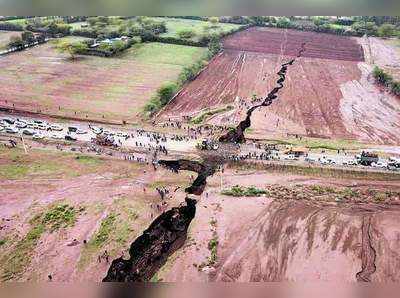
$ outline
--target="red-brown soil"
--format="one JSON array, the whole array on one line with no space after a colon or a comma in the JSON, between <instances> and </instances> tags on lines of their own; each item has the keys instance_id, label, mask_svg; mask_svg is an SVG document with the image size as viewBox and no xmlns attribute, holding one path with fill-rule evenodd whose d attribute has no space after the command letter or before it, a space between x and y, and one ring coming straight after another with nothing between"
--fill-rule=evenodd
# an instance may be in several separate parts
<instances>
[{"instance_id":1,"label":"red-brown soil","mask_svg":"<svg viewBox=\"0 0 400 298\"><path fill-rule=\"evenodd\" d=\"M400 198L394 198L394 205L368 203L348 204L344 202L322 202L314 197L298 200L289 199L291 193L300 196L302 187L317 185L333 187L344 187L355 190L384 189L400 190L399 183L333 179L322 179L292 175L268 174L259 172L251 173L236 173L226 170L223 179L223 187L228 188L236 184L261 187L283 187L288 189L278 200L268 197L234 197L220 195L220 177L216 176L212 177L206 190L208 197L204 193L198 205L196 217L192 222L189 235L190 239L184 249L176 253L157 276L165 281L204 281L208 280L229 281L357 281L357 275L375 281L398 281L400 277L398 271L400 260L398 238L400 234L399 207L397 203ZM195 266L207 261L209 255L208 242L212 239L211 220L215 222L218 237L217 260L216 265L199 269ZM370 231L366 236L365 231Z\"/></svg>"},{"instance_id":2,"label":"red-brown soil","mask_svg":"<svg viewBox=\"0 0 400 298\"><path fill-rule=\"evenodd\" d=\"M290 56L297 56L299 50L304 42L305 44L305 51L302 57L320 58L327 59L353 61L364 61L364 57L362 48L355 39L329 34L285 29L265 28L253 27L249 29L230 36L224 40L224 48L243 51L249 51L278 54Z\"/></svg>"},{"instance_id":3,"label":"red-brown soil","mask_svg":"<svg viewBox=\"0 0 400 298\"><path fill-rule=\"evenodd\" d=\"M369 74L371 66L363 61L363 55L355 55L361 48L356 39L316 33L287 30L252 28L229 37L224 41L225 50L211 61L207 68L193 81L186 85L160 115L161 119L200 114L206 109L221 107L229 104L235 106L233 110L210 117L205 121L212 124L233 125L244 119L246 110L253 104L250 102L252 95L264 96L273 89L278 78L276 74L281 64L291 59L288 55L296 54L302 42L306 42L304 57L298 58L294 64L288 68L283 89L279 91L277 100L270 107L257 109L252 116L251 135L260 138L284 136L288 133L315 137L356 139L368 142L394 144L400 143L400 136L394 132L400 128L400 102L388 94L382 92L374 85ZM244 100L248 106L239 105L237 98ZM268 36L272 38L273 42L268 41Z\"/></svg>"}]
</instances>

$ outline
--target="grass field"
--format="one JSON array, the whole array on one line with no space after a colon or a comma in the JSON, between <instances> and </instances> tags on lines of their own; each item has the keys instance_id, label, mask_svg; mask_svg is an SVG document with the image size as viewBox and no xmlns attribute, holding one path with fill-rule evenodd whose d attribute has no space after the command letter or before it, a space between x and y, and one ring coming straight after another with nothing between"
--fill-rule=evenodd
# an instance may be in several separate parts
<instances>
[{"instance_id":1,"label":"grass field","mask_svg":"<svg viewBox=\"0 0 400 298\"><path fill-rule=\"evenodd\" d=\"M108 120L121 122L123 120L130 122L137 121L139 112L154 93L162 84L168 81L175 81L184 67L197 61L206 52L205 48L192 47L168 44L154 43L139 44L126 51L119 57L107 58L88 56L81 57L75 61L68 59L68 54L61 54L56 51L54 44L49 43L28 50L3 57L0 62L0 76L2 80L0 91L1 105L10 106L14 104L16 108L23 110L36 111L53 115L68 116L92 119Z\"/></svg>"},{"instance_id":2,"label":"grass field","mask_svg":"<svg viewBox=\"0 0 400 298\"><path fill-rule=\"evenodd\" d=\"M178 37L178 32L185 29L190 29L194 31L196 35L191 39L198 40L201 34L208 33L213 33L226 32L230 30L239 28L240 25L225 23L217 23L213 28L211 23L206 21L195 20L172 18L156 17L151 19L159 21L163 21L166 23L167 31L166 33L161 34L161 36L170 37Z\"/></svg>"}]
</instances>

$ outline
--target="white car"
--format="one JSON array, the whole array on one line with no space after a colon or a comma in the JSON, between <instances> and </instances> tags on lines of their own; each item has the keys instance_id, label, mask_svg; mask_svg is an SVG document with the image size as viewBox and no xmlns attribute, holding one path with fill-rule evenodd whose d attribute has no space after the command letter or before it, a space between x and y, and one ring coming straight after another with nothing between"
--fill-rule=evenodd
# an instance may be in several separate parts
<instances>
[{"instance_id":1,"label":"white car","mask_svg":"<svg viewBox=\"0 0 400 298\"><path fill-rule=\"evenodd\" d=\"M48 126L45 124L38 124L37 128L40 130L47 130Z\"/></svg>"},{"instance_id":2,"label":"white car","mask_svg":"<svg viewBox=\"0 0 400 298\"><path fill-rule=\"evenodd\" d=\"M13 127L7 127L5 130L6 133L14 134L19 132L19 130L17 128Z\"/></svg>"},{"instance_id":3,"label":"white car","mask_svg":"<svg viewBox=\"0 0 400 298\"><path fill-rule=\"evenodd\" d=\"M78 134L87 134L87 131L81 130L82 129L77 129L75 133Z\"/></svg>"},{"instance_id":4,"label":"white car","mask_svg":"<svg viewBox=\"0 0 400 298\"><path fill-rule=\"evenodd\" d=\"M55 131L62 131L63 129L64 128L60 126L55 124L52 124L49 126L50 130Z\"/></svg>"},{"instance_id":5,"label":"white car","mask_svg":"<svg viewBox=\"0 0 400 298\"><path fill-rule=\"evenodd\" d=\"M2 121L9 124L14 124L15 120L14 118L6 117L7 118L3 118Z\"/></svg>"},{"instance_id":6,"label":"white car","mask_svg":"<svg viewBox=\"0 0 400 298\"><path fill-rule=\"evenodd\" d=\"M40 133L36 133L33 135L33 139L40 140L40 139L44 139L44 135Z\"/></svg>"},{"instance_id":7,"label":"white car","mask_svg":"<svg viewBox=\"0 0 400 298\"><path fill-rule=\"evenodd\" d=\"M27 127L27 123L24 121L17 121L14 123L16 127L21 128L25 128Z\"/></svg>"},{"instance_id":8,"label":"white car","mask_svg":"<svg viewBox=\"0 0 400 298\"><path fill-rule=\"evenodd\" d=\"M64 139L64 136L56 134L52 134L50 137L53 139Z\"/></svg>"},{"instance_id":9,"label":"white car","mask_svg":"<svg viewBox=\"0 0 400 298\"><path fill-rule=\"evenodd\" d=\"M384 162L378 162L374 163L374 161L371 165L372 167L379 168L387 168L388 166L388 164Z\"/></svg>"},{"instance_id":10,"label":"white car","mask_svg":"<svg viewBox=\"0 0 400 298\"><path fill-rule=\"evenodd\" d=\"M27 124L27 128L36 129L38 129L38 124L33 122L28 122Z\"/></svg>"},{"instance_id":11,"label":"white car","mask_svg":"<svg viewBox=\"0 0 400 298\"><path fill-rule=\"evenodd\" d=\"M32 130L30 129L29 129L25 129L21 132L25 135L32 136L36 133Z\"/></svg>"},{"instance_id":12,"label":"white car","mask_svg":"<svg viewBox=\"0 0 400 298\"><path fill-rule=\"evenodd\" d=\"M290 154L286 156L283 158L286 160L296 160L296 157L294 155Z\"/></svg>"},{"instance_id":13,"label":"white car","mask_svg":"<svg viewBox=\"0 0 400 298\"><path fill-rule=\"evenodd\" d=\"M98 134L102 133L103 131L103 129L98 127L90 126L92 127L90 127L93 133Z\"/></svg>"}]
</instances>

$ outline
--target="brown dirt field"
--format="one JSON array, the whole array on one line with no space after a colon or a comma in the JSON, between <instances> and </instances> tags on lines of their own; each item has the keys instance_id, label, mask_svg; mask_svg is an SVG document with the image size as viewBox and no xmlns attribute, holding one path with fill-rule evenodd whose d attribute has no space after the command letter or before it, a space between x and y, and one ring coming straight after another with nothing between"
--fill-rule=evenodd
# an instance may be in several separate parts
<instances>
[{"instance_id":1,"label":"brown dirt field","mask_svg":"<svg viewBox=\"0 0 400 298\"><path fill-rule=\"evenodd\" d=\"M232 197L220 195L219 177L212 177L207 188L208 196L202 195L196 217L192 222L189 234L190 240L183 250L177 252L161 270L157 276L164 281L294 281L356 281L356 273L361 270L361 257L363 249L361 227L363 218L372 214L371 227L371 242L376 251L376 271L369 277L374 281L399 281L398 269L400 265L399 245L397 240L400 235L399 207L395 206L385 209L384 205L378 207L373 204L348 205L333 202L324 204L313 202L313 198L309 197L304 200L289 200L284 196L279 200L273 200L268 197ZM319 185L333 187L351 187L357 189L377 189L384 190L387 186L392 190L400 190L399 183L392 183L390 187L384 182L358 181L358 186L354 186L355 181L336 179L321 179L290 175L278 175L259 172L242 172L224 171L224 189L235 185L264 187L273 186L284 186L298 194L298 185ZM216 266L206 267L200 270L195 266L207 260L210 253L207 247L212 236L210 222L213 218L216 222L218 239L217 260Z\"/></svg>"},{"instance_id":2,"label":"brown dirt field","mask_svg":"<svg viewBox=\"0 0 400 298\"><path fill-rule=\"evenodd\" d=\"M367 63L362 62L331 59L329 51L321 47L318 51L324 56L325 50L329 59L312 58L305 55L288 68L286 80L283 89L279 92L277 101L267 108L261 108L255 111L252 118L251 136L259 138L274 138L294 134L314 137L355 139L366 142L389 144L400 144L400 136L395 133L400 127L400 101L389 94L383 92L375 86L370 76L371 66ZM276 73L282 63L291 58L283 55L265 53L270 47L263 51L238 51L231 48L247 50L254 42L256 50L263 43L268 44L262 32L254 29L233 34L225 42L231 47L211 61L207 68L193 81L186 85L178 95L164 110L160 115L161 119L200 114L206 109L220 107L230 104L236 109L206 119L208 123L227 125L232 125L244 119L245 112L251 104L251 95L264 96L273 88L278 77ZM313 40L316 33L306 32L298 32L306 41L308 33ZM281 37L281 46L276 41L275 48L284 50L286 40ZM238 105L237 97L247 102L247 106ZM273 29L275 35L285 30ZM349 39L349 43L354 44L355 40ZM261 37L257 40L259 32ZM361 47L356 45L357 50Z\"/></svg>"},{"instance_id":3,"label":"brown dirt field","mask_svg":"<svg viewBox=\"0 0 400 298\"><path fill-rule=\"evenodd\" d=\"M15 245L24 238L32 227L29 220L40 212L48 210L50 204L66 203L76 208L85 207L84 211L77 216L77 221L72 227L62 228L54 232L46 231L42 234L37 244L28 253L31 260L22 265L25 270L11 279L23 281L47 281L47 274L52 274L54 281L76 281L81 280L100 281L105 275L109 266L105 261L99 264L96 257L106 249L110 252L110 260L119 256L124 252L125 256L130 244L151 222L160 213L155 208L151 208L150 204L160 204L160 198L154 187L163 186L171 188L177 185L188 185L189 173L174 174L161 168L155 172L150 166L116 160L100 159L89 160L85 163L77 162L74 154L48 152L40 150L32 150L29 156L25 156L20 149L0 155L1 166L18 163L29 168L29 172L21 172L13 178L0 177L0 240L6 240L1 246L0 257L0 278L4 269L9 267L6 261L8 255L13 253ZM99 229L102 220L111 213L116 214L116 223L107 241L99 247L84 246L83 239L89 241ZM168 202L168 208L176 206L184 200L184 193L179 189ZM67 245L77 238L79 244L72 246ZM132 213L138 216L132 218ZM142 190L146 186L146 193Z\"/></svg>"},{"instance_id":4,"label":"brown dirt field","mask_svg":"<svg viewBox=\"0 0 400 298\"><path fill-rule=\"evenodd\" d=\"M175 81L183 67L198 59L205 50L199 48L151 43L129 49L122 55L118 57L106 58L91 56L83 56L74 61L68 59L67 54L61 54L56 51L53 44L48 43L27 50L3 57L0 61L0 75L2 83L0 90L0 104L11 108L13 103L16 109L35 112L39 110L46 114L77 117L84 119L94 119L137 122L139 118L138 114L157 89L167 81Z\"/></svg>"},{"instance_id":5,"label":"brown dirt field","mask_svg":"<svg viewBox=\"0 0 400 298\"><path fill-rule=\"evenodd\" d=\"M246 30L242 31L228 37L224 41L224 48L229 49L243 51L252 51L256 52L277 54L289 56L297 56L298 52L301 47L302 43L306 43L305 48L304 57L352 61L364 61L363 50L356 40L351 38L330 34L285 29L267 28L253 27Z\"/></svg>"}]
</instances>

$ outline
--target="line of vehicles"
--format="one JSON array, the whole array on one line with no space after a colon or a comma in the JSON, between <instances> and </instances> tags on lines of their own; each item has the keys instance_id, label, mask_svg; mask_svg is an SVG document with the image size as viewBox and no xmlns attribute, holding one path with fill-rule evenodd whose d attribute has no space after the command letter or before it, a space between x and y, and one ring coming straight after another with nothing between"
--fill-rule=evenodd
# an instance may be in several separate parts
<instances>
[{"instance_id":1,"label":"line of vehicles","mask_svg":"<svg viewBox=\"0 0 400 298\"><path fill-rule=\"evenodd\" d=\"M387 159L382 159L375 153L363 151L362 153L358 154L353 157L349 158L344 158L341 160L332 156L323 155L319 157L317 156L307 155L304 159L305 162L312 163L318 163L322 165L331 165L354 166L365 166L382 169L395 170L400 170L400 158L394 157L390 157ZM299 156L292 154L288 154L283 157L284 160L291 161L299 160Z\"/></svg>"},{"instance_id":2,"label":"line of vehicles","mask_svg":"<svg viewBox=\"0 0 400 298\"><path fill-rule=\"evenodd\" d=\"M30 136L34 139L38 140L40 139L44 139L46 136L44 132L46 132L49 137L53 139L63 139L71 141L76 141L77 139L76 134L87 134L87 131L81 129L77 127L71 126L68 127L66 133L62 132L66 129L58 124L50 124L45 121L41 120L27 120L20 118L7 117L0 119L0 132L5 132L11 134L20 134Z\"/></svg>"}]
</instances>

